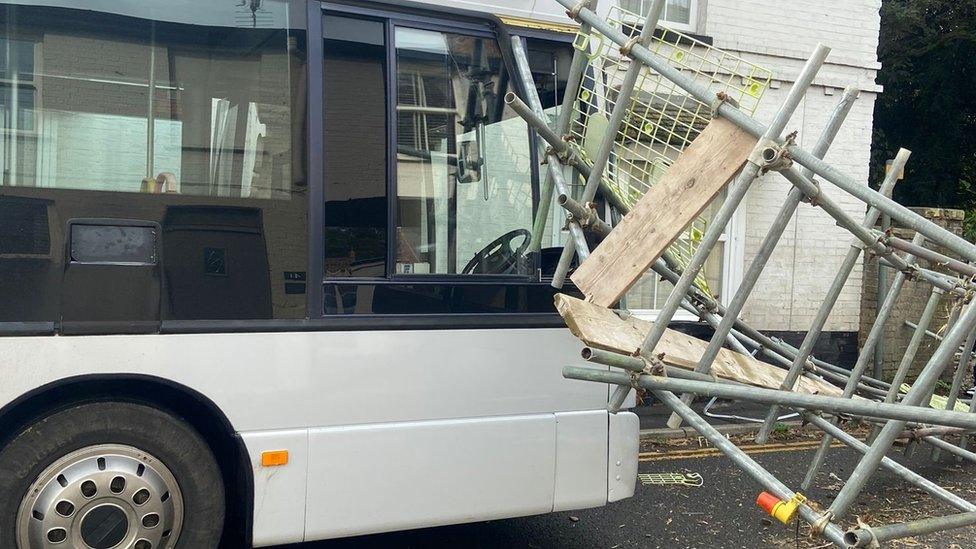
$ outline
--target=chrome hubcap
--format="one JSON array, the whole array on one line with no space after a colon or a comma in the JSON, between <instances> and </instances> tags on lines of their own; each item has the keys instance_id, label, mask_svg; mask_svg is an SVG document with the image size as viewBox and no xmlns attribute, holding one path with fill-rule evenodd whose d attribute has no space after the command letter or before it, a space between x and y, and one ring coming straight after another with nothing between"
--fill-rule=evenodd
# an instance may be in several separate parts
<instances>
[{"instance_id":1,"label":"chrome hubcap","mask_svg":"<svg viewBox=\"0 0 976 549\"><path fill-rule=\"evenodd\" d=\"M19 549L64 548L95 549L161 549L173 547L178 539L183 520L183 500L176 479L165 465L153 456L134 447L108 444L84 448L57 460L36 479L22 500L17 517L17 536Z\"/></svg>"}]
</instances>

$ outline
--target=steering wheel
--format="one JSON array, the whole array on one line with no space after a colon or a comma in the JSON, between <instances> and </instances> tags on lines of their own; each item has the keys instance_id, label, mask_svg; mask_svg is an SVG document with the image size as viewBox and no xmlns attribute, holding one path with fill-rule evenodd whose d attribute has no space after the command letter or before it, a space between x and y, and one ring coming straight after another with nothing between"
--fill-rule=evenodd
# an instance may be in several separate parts
<instances>
[{"instance_id":1,"label":"steering wheel","mask_svg":"<svg viewBox=\"0 0 976 549\"><path fill-rule=\"evenodd\" d=\"M517 270L519 260L530 244L531 232L525 229L516 229L506 233L495 239L474 255L462 270L462 274L511 274ZM512 243L519 236L523 237L523 241L518 248L513 249Z\"/></svg>"}]
</instances>

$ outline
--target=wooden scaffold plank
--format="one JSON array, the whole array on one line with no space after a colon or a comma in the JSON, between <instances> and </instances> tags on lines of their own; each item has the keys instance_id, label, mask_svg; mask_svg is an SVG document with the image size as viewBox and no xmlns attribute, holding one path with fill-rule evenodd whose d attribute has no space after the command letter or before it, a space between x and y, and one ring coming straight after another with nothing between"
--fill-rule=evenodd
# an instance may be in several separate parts
<instances>
[{"instance_id":1,"label":"wooden scaffold plank","mask_svg":"<svg viewBox=\"0 0 976 549\"><path fill-rule=\"evenodd\" d=\"M572 333L588 346L631 356L635 355L652 323L632 316L624 319L612 310L566 295L558 294L555 298L556 307ZM779 389L787 372L749 356L726 349L722 349L712 365L711 373L719 377L766 388ZM668 328L656 349L660 353L660 360L667 365L694 370L708 343L704 341ZM829 383L801 377L794 388L795 392L831 396L842 396L842 391Z\"/></svg>"},{"instance_id":2,"label":"wooden scaffold plank","mask_svg":"<svg viewBox=\"0 0 976 549\"><path fill-rule=\"evenodd\" d=\"M588 301L607 307L617 302L680 235L683 231L724 188L741 168L756 145L755 138L729 121L716 117L678 158L661 179L650 188L634 207L571 276L571 280L582 290Z\"/></svg>"}]
</instances>

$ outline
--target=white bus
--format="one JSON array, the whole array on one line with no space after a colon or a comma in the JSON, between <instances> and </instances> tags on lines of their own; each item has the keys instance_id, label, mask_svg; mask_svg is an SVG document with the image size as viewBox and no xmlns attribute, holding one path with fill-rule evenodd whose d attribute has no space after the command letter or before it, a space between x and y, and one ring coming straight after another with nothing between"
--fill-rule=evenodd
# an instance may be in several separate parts
<instances>
[{"instance_id":1,"label":"white bus","mask_svg":"<svg viewBox=\"0 0 976 549\"><path fill-rule=\"evenodd\" d=\"M638 419L632 414L607 415L607 387L562 379L560 369L578 361L579 346L554 312L549 282L564 234L555 209L537 252L528 246L539 197L537 142L500 98L521 85L511 76L510 34L524 35L544 106L557 105L571 54L571 36L531 22L516 31L494 15L431 5L296 0L1 0L0 5L0 459L0 548L190 548L263 546L592 507L632 496L636 477Z\"/></svg>"}]
</instances>

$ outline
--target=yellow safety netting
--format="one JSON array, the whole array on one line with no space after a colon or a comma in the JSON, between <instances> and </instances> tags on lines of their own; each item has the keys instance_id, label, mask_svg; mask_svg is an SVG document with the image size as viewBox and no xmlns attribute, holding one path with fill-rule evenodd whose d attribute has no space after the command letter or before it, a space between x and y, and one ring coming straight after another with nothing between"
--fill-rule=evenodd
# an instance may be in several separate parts
<instances>
[{"instance_id":1,"label":"yellow safety netting","mask_svg":"<svg viewBox=\"0 0 976 549\"><path fill-rule=\"evenodd\" d=\"M624 205L632 206L667 170L680 153L699 135L712 117L711 105L700 101L645 65L639 75L624 121L617 133L611 159L603 175L605 185ZM687 76L715 91L722 92L743 111L753 115L772 80L771 71L677 31L658 29L649 46L650 50ZM579 92L570 132L578 152L584 159L594 156L607 131L610 113L618 99L619 89L632 60L621 54L616 44L596 31L589 34L577 34L573 45L588 55L590 61L584 83ZM689 262L707 226L707 219L700 217L687 228L683 235L668 250L682 268ZM608 17L610 24L632 38L640 33L644 17L614 5ZM708 283L700 272L695 284L708 293Z\"/></svg>"}]
</instances>

